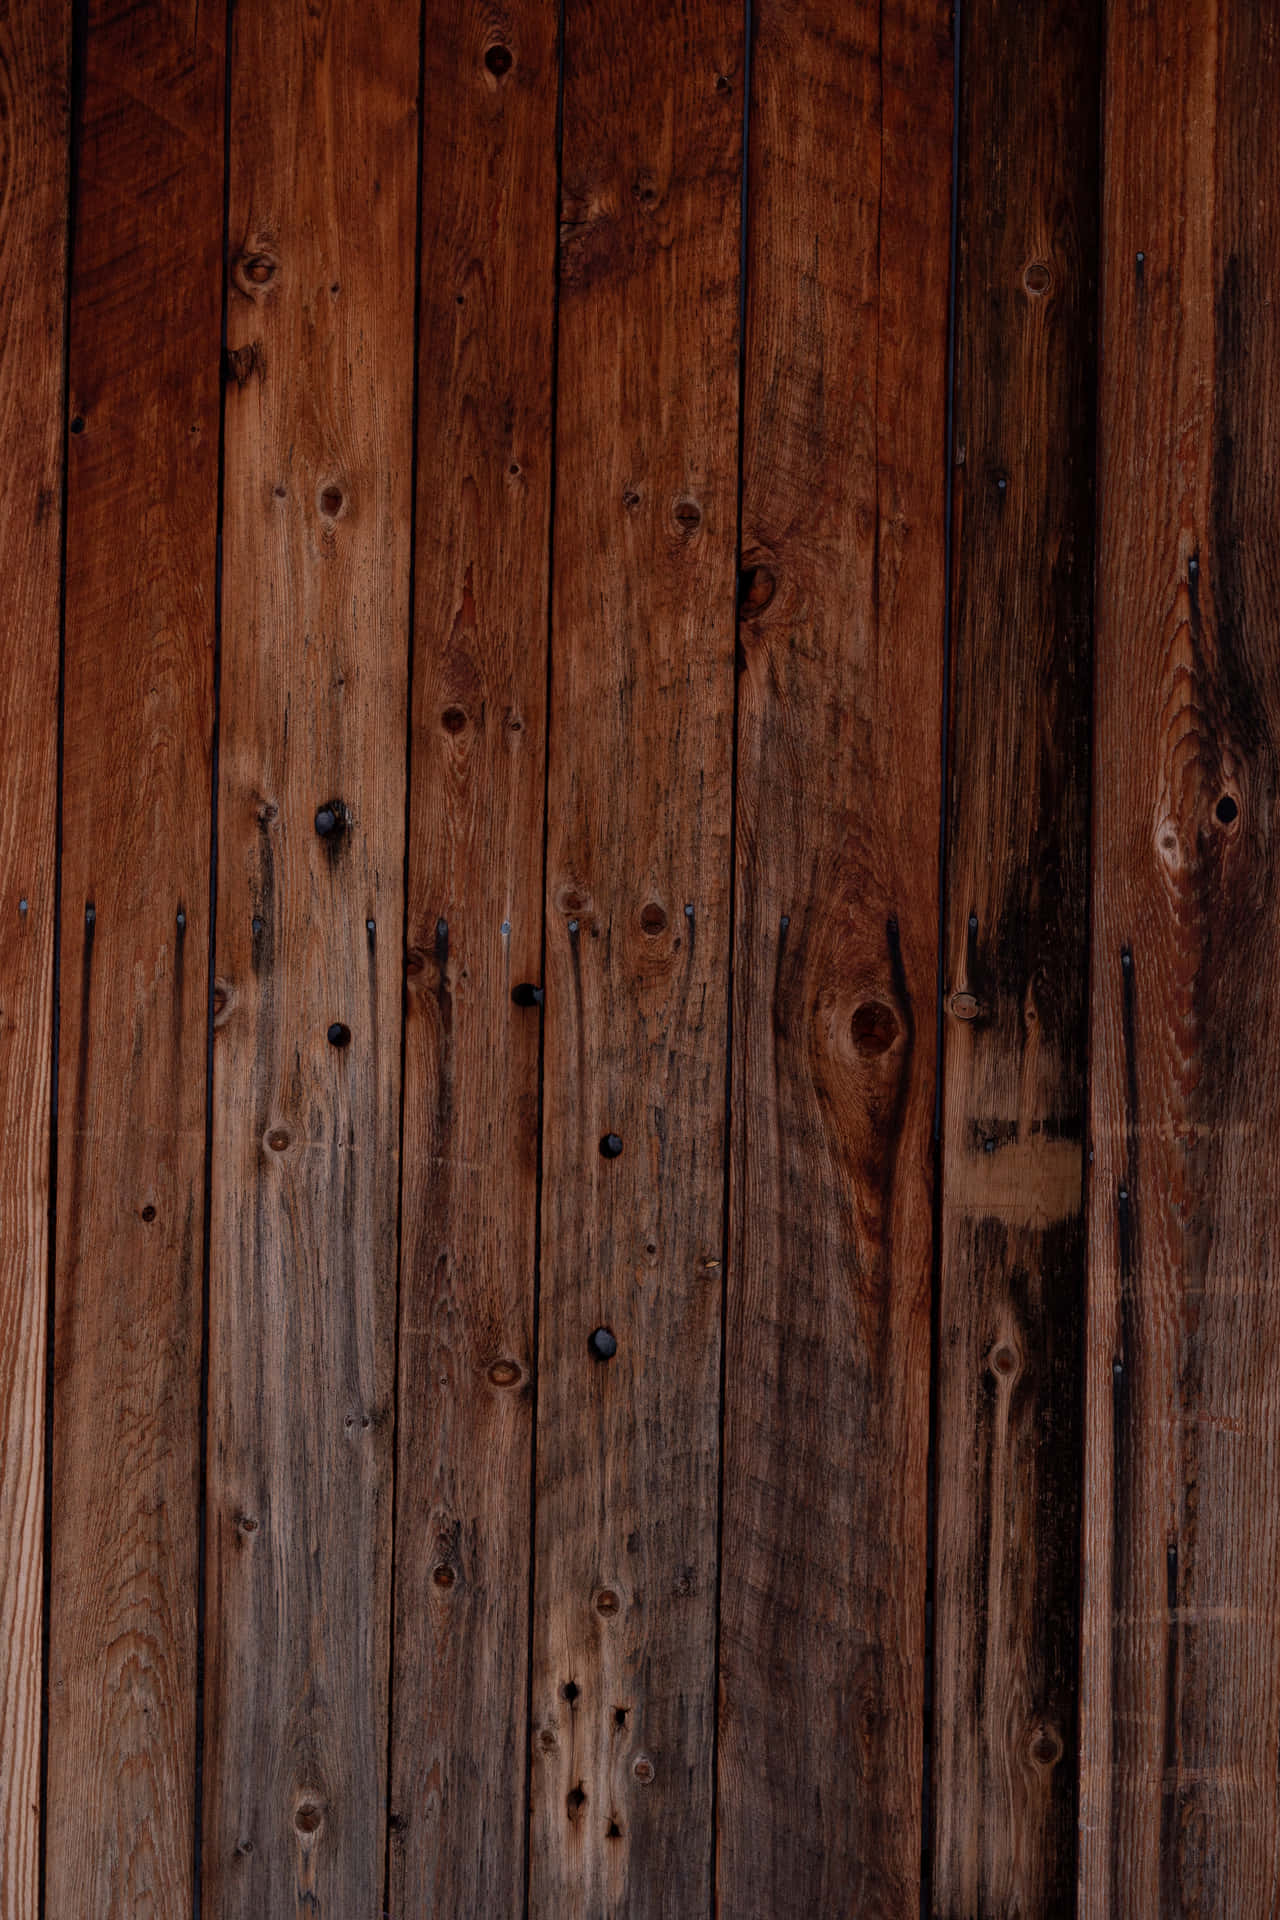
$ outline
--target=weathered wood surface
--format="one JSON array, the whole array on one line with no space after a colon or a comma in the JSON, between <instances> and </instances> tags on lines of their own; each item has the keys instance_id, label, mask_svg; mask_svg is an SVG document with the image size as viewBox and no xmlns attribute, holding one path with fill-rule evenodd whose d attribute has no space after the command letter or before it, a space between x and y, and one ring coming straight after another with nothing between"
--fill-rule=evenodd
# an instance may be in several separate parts
<instances>
[{"instance_id":1,"label":"weathered wood surface","mask_svg":"<svg viewBox=\"0 0 1280 1920\"><path fill-rule=\"evenodd\" d=\"M719 1902L724 1915L907 1914L919 1905L930 1310L930 1219L943 655L945 406L953 66L948 7L918 0L894 10L762 0L755 11L750 133L734 1006L731 1257L728 1291L721 1684Z\"/></svg>"},{"instance_id":2,"label":"weathered wood surface","mask_svg":"<svg viewBox=\"0 0 1280 1920\"><path fill-rule=\"evenodd\" d=\"M1053 1916L1270 1916L1280 1887L1277 1195L1275 491L1278 30L1251 0L971 1L956 70L947 0L679 0L341 0L0 2L0 578L0 1121L7 1155L0 1281L0 1920L492 1914Z\"/></svg>"},{"instance_id":3,"label":"weathered wood surface","mask_svg":"<svg viewBox=\"0 0 1280 1920\"><path fill-rule=\"evenodd\" d=\"M325 1915L340 1920L383 1910L390 1608L418 63L417 15L392 0L338 0L302 13L282 0L243 0L233 15L210 1303L205 1911L208 1916Z\"/></svg>"},{"instance_id":4,"label":"weathered wood surface","mask_svg":"<svg viewBox=\"0 0 1280 1920\"><path fill-rule=\"evenodd\" d=\"M523 1904L526 1850L530 1517L535 1359L533 1340L542 932L546 679L556 207L557 12L550 0L524 0L501 18L473 0L429 0L425 41L417 483L416 606L410 788L391 1826L393 1913L518 1915Z\"/></svg>"},{"instance_id":5,"label":"weathered wood surface","mask_svg":"<svg viewBox=\"0 0 1280 1920\"><path fill-rule=\"evenodd\" d=\"M90 4L81 81L71 291L62 810L60 1056L55 1298L46 1914L122 1920L187 1912L192 1899L195 1799L202 1284L219 413L224 27L221 5L125 8Z\"/></svg>"},{"instance_id":6,"label":"weathered wood surface","mask_svg":"<svg viewBox=\"0 0 1280 1920\"><path fill-rule=\"evenodd\" d=\"M1076 1717L1084 1288L1084 1183L1089 770L1100 8L979 0L964 9L959 147L950 770L944 946L943 1144L937 1361L933 1912L942 1917L1071 1912L1076 1874Z\"/></svg>"},{"instance_id":7,"label":"weathered wood surface","mask_svg":"<svg viewBox=\"0 0 1280 1920\"><path fill-rule=\"evenodd\" d=\"M64 433L64 344L68 187L69 10L38 0L19 0L0 13L0 123L5 130L0 201L0 442L6 450L4 512L0 516L0 573L7 601L0 629L0 1129L6 1168L0 1224L0 1920L24 1920L36 1913L39 1890L45 1414L57 772L60 582Z\"/></svg>"},{"instance_id":8,"label":"weathered wood surface","mask_svg":"<svg viewBox=\"0 0 1280 1920\"><path fill-rule=\"evenodd\" d=\"M1280 1295L1277 1288L1280 930L1274 845L1280 688L1275 614L1277 249L1275 114L1280 104L1280 48L1271 14L1242 0L1202 0L1174 13L1113 0L1108 21L1094 812L1091 1251L1087 1439L1081 1911L1093 1916L1273 1914L1280 1863L1280 1672L1280 1514L1275 1493L1280 1464Z\"/></svg>"},{"instance_id":9,"label":"weathered wood surface","mask_svg":"<svg viewBox=\"0 0 1280 1920\"><path fill-rule=\"evenodd\" d=\"M543 1164L532 1712L531 1910L561 1917L706 1911L711 1886L718 1453L737 463L739 219L744 52L742 12L726 0L692 0L676 14L571 1L566 10L555 538L549 765ZM588 1350L597 1329L617 1343L611 1358Z\"/></svg>"}]
</instances>

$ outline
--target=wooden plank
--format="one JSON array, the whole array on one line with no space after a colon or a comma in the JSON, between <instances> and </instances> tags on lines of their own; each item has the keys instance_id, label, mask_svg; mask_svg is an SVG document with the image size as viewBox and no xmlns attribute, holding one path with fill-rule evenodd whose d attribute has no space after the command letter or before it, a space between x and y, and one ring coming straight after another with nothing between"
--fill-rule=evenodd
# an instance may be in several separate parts
<instances>
[{"instance_id":1,"label":"wooden plank","mask_svg":"<svg viewBox=\"0 0 1280 1920\"><path fill-rule=\"evenodd\" d=\"M409 604L418 61L417 11L386 0L337 0L301 13L281 0L249 0L235 9L231 59L230 227L211 1281L205 1911L210 1915L375 1915L384 1905L406 718Z\"/></svg>"},{"instance_id":2,"label":"wooden plank","mask_svg":"<svg viewBox=\"0 0 1280 1920\"><path fill-rule=\"evenodd\" d=\"M695 1914L710 1901L725 1049L727 1027L743 21L731 0L690 0L677 11L570 2L566 13L549 820L533 1701L531 1911L551 1916ZM587 1341L600 1328L617 1344L612 1358L594 1358Z\"/></svg>"},{"instance_id":3,"label":"wooden plank","mask_svg":"<svg viewBox=\"0 0 1280 1920\"><path fill-rule=\"evenodd\" d=\"M65 669L60 1049L47 1868L47 1913L128 1917L190 1910L193 1872L202 1281L221 280L224 24L220 5L130 8L94 0L88 15L71 298Z\"/></svg>"},{"instance_id":4,"label":"wooden plank","mask_svg":"<svg viewBox=\"0 0 1280 1920\"><path fill-rule=\"evenodd\" d=\"M895 7L760 0L752 72L734 1007L731 1265L728 1293L721 1682L719 1899L724 1915L907 1914L918 1908L930 1324L931 1175L944 583L945 399L953 65L948 6L917 0Z\"/></svg>"},{"instance_id":5,"label":"wooden plank","mask_svg":"<svg viewBox=\"0 0 1280 1920\"><path fill-rule=\"evenodd\" d=\"M1113 0L1108 13L1095 782L1092 1106L1082 1813L1082 1911L1102 1915L1258 1916L1274 1912L1280 1863L1280 1522L1274 1492L1280 1468L1280 1291L1277 1272L1280 923L1272 841L1280 710L1275 578L1277 378L1280 350L1275 261L1280 238L1274 122L1280 103L1280 43L1271 13L1241 0L1200 0L1174 13Z\"/></svg>"},{"instance_id":6,"label":"wooden plank","mask_svg":"<svg viewBox=\"0 0 1280 1920\"><path fill-rule=\"evenodd\" d=\"M0 633L0 1132L6 1144L6 1176L0 1237L0 1782L0 1920L22 1920L38 1911L39 1861L46 1329L50 1207L50 1085L52 1052L60 579L62 519L70 10L35 0L13 0L0 14L0 124L4 129L4 193L0 203L0 441L6 449L6 510L0 518L0 565L8 612Z\"/></svg>"},{"instance_id":7,"label":"wooden plank","mask_svg":"<svg viewBox=\"0 0 1280 1920\"><path fill-rule=\"evenodd\" d=\"M977 0L964 11L961 83L951 751L946 892L943 1162L937 1400L933 1908L938 1915L1067 1915L1074 1906L1085 1228L1083 1212L1097 239L1100 7Z\"/></svg>"},{"instance_id":8,"label":"wooden plank","mask_svg":"<svg viewBox=\"0 0 1280 1920\"><path fill-rule=\"evenodd\" d=\"M428 0L425 39L416 578L408 907L393 1710L391 1910L406 1914L520 1913L524 1899L539 1031L534 989L540 985L556 174L557 10L551 0L522 0L499 16L474 0Z\"/></svg>"}]
</instances>

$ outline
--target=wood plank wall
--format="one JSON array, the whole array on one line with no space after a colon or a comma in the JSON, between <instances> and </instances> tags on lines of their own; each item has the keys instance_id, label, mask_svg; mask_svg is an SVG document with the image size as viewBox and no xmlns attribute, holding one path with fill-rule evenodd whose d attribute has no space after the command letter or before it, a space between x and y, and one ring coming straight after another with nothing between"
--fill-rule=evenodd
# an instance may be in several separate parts
<instances>
[{"instance_id":1,"label":"wood plank wall","mask_svg":"<svg viewBox=\"0 0 1280 1920\"><path fill-rule=\"evenodd\" d=\"M1280 1306L1270 1258L1280 1212L1280 675L1276 625L1280 18L1256 0L670 0L155 0L0 0L0 581L0 1209L0 1920L673 1918L1262 1919L1280 1902Z\"/></svg>"}]
</instances>

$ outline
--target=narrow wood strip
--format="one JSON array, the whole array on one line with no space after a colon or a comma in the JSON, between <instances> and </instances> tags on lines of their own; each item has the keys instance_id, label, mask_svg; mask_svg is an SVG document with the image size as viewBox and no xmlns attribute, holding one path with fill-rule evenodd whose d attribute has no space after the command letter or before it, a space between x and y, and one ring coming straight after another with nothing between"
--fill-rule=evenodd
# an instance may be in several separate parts
<instances>
[{"instance_id":1,"label":"narrow wood strip","mask_svg":"<svg viewBox=\"0 0 1280 1920\"><path fill-rule=\"evenodd\" d=\"M3 195L0 199L0 443L6 448L5 509L0 518L0 578L5 582L7 617L0 631L0 1051L0 1136L6 1144L6 1176L0 1206L0 1869L0 1920L25 1920L38 1909L39 1862L46 1331L50 1217L50 1083L52 1044L59 635L63 473L70 9L41 0L13 0L0 17L0 124L4 127Z\"/></svg>"},{"instance_id":2,"label":"narrow wood strip","mask_svg":"<svg viewBox=\"0 0 1280 1920\"><path fill-rule=\"evenodd\" d=\"M951 1917L1007 1913L1057 1919L1074 1911L1082 1413L1089 728L1094 511L1100 7L976 0L964 12L961 82L957 363L954 444L954 594L945 979L944 1119L938 1367L933 1911Z\"/></svg>"},{"instance_id":3,"label":"narrow wood strip","mask_svg":"<svg viewBox=\"0 0 1280 1920\"><path fill-rule=\"evenodd\" d=\"M557 9L553 0L522 0L499 13L485 0L427 0L422 185L416 587L408 907L392 1777L392 1910L397 1913L518 1915L524 1902L530 1523L542 882L556 173Z\"/></svg>"},{"instance_id":4,"label":"narrow wood strip","mask_svg":"<svg viewBox=\"0 0 1280 1920\"><path fill-rule=\"evenodd\" d=\"M919 1903L937 888L944 585L945 399L953 69L949 6L917 0L895 7L759 0L752 80L737 853L731 1229L725 1443L719 1897L724 1916L909 1915Z\"/></svg>"},{"instance_id":5,"label":"narrow wood strip","mask_svg":"<svg viewBox=\"0 0 1280 1920\"><path fill-rule=\"evenodd\" d=\"M217 499L225 29L222 6L125 8L95 0L89 9L71 297L62 884L60 1114L58 1163L47 1913L117 1918L187 1912L192 1896L195 1739L201 1274L204 1197L209 868Z\"/></svg>"},{"instance_id":6,"label":"narrow wood strip","mask_svg":"<svg viewBox=\"0 0 1280 1920\"><path fill-rule=\"evenodd\" d=\"M558 434L551 706L540 1353L534 1646L531 1913L562 1916L698 1914L710 1900L725 1048L727 1015L743 18L731 0L690 0L677 11L570 2L566 16Z\"/></svg>"},{"instance_id":7,"label":"narrow wood strip","mask_svg":"<svg viewBox=\"0 0 1280 1920\"><path fill-rule=\"evenodd\" d=\"M301 12L283 0L245 0L235 8L231 72L229 290L209 1390L207 1758L205 1779L204 1910L208 1916L325 1915L332 1920L379 1914L384 1903L419 30L417 10L391 0L336 0Z\"/></svg>"},{"instance_id":8,"label":"narrow wood strip","mask_svg":"<svg viewBox=\"0 0 1280 1920\"><path fill-rule=\"evenodd\" d=\"M1271 14L1243 0L1200 0L1173 11L1113 0L1108 14L1094 844L1092 1085L1081 1906L1089 1915L1269 1916L1280 1880L1280 1510L1280 1295L1277 1282L1280 911L1272 843L1280 762L1280 654L1276 648L1277 370L1280 366L1276 117L1280 104L1280 48Z\"/></svg>"}]
</instances>

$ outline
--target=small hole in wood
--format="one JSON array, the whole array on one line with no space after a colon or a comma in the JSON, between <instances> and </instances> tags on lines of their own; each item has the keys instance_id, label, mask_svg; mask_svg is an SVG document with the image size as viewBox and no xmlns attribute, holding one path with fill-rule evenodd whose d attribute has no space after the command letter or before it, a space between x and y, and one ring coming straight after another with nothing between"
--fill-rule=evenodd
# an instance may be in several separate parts
<instances>
[{"instance_id":1,"label":"small hole in wood","mask_svg":"<svg viewBox=\"0 0 1280 1920\"><path fill-rule=\"evenodd\" d=\"M1220 797L1215 810L1216 817L1221 824L1228 825L1236 820L1239 811L1238 804L1230 794L1225 794Z\"/></svg>"},{"instance_id":2,"label":"small hole in wood","mask_svg":"<svg viewBox=\"0 0 1280 1920\"><path fill-rule=\"evenodd\" d=\"M572 1680L568 1680L562 1688L562 1696L568 1704L573 1705L579 1697L580 1691L578 1685Z\"/></svg>"},{"instance_id":3,"label":"small hole in wood","mask_svg":"<svg viewBox=\"0 0 1280 1920\"><path fill-rule=\"evenodd\" d=\"M156 1217L156 1210L155 1206L151 1204L147 1204L141 1210L141 1217L143 1221L149 1223L154 1221Z\"/></svg>"},{"instance_id":4,"label":"small hole in wood","mask_svg":"<svg viewBox=\"0 0 1280 1920\"><path fill-rule=\"evenodd\" d=\"M485 53L485 65L488 71L499 79L503 77L512 69L513 57L509 49L501 43L495 43Z\"/></svg>"}]
</instances>

